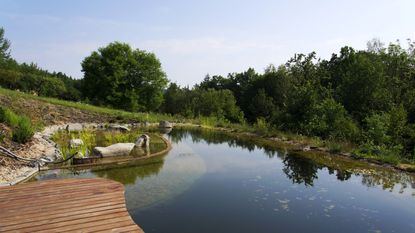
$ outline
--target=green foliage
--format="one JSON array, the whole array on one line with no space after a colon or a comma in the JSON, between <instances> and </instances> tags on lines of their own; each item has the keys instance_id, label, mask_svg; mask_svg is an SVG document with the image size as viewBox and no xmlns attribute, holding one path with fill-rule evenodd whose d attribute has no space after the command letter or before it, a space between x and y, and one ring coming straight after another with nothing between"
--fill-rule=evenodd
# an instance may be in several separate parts
<instances>
[{"instance_id":1,"label":"green foliage","mask_svg":"<svg viewBox=\"0 0 415 233\"><path fill-rule=\"evenodd\" d=\"M11 127L14 128L18 126L20 118L19 116L9 109L7 108L0 107L0 121L5 123Z\"/></svg>"},{"instance_id":2,"label":"green foliage","mask_svg":"<svg viewBox=\"0 0 415 233\"><path fill-rule=\"evenodd\" d=\"M8 108L0 107L0 122L2 122L6 124L12 128L12 140L16 142L22 143L26 143L33 136L34 132L31 122L29 118L25 116L20 116L16 114ZM3 134L2 137L4 136Z\"/></svg>"},{"instance_id":3,"label":"green foliage","mask_svg":"<svg viewBox=\"0 0 415 233\"><path fill-rule=\"evenodd\" d=\"M361 145L358 149L353 152L354 156L361 158L368 159L381 160L381 161L393 164L398 164L401 160L402 147L400 146L387 147L383 145L375 145L372 143L368 143Z\"/></svg>"},{"instance_id":4,"label":"green foliage","mask_svg":"<svg viewBox=\"0 0 415 233\"><path fill-rule=\"evenodd\" d=\"M114 42L105 47L100 48L82 61L82 69L84 73L83 88L83 93L92 103L100 105L107 105L115 108L124 109L130 111L153 111L158 109L163 100L163 90L167 84L166 76L161 67L161 63L154 54L137 49L133 50L129 45L124 43Z\"/></svg>"},{"instance_id":5,"label":"green foliage","mask_svg":"<svg viewBox=\"0 0 415 233\"><path fill-rule=\"evenodd\" d=\"M378 114L373 114L365 118L366 128L366 130L364 134L365 136L365 140L372 143L376 145L384 145L389 143L391 138L387 133L389 128L390 119L390 115L387 113L382 113Z\"/></svg>"},{"instance_id":6,"label":"green foliage","mask_svg":"<svg viewBox=\"0 0 415 233\"><path fill-rule=\"evenodd\" d=\"M165 101L160 109L170 114L178 114L183 116L192 118L195 117L212 117L223 121L238 122L240 123L244 121L243 113L237 105L233 93L229 90L222 90L206 89L197 88L192 90L185 88L181 89L180 87L173 83L168 88L165 93Z\"/></svg>"},{"instance_id":7,"label":"green foliage","mask_svg":"<svg viewBox=\"0 0 415 233\"><path fill-rule=\"evenodd\" d=\"M33 135L34 133L34 131L32 127L31 122L29 118L25 116L23 116L19 119L17 127L13 130L13 132L12 137L13 141L20 143L24 143L28 142Z\"/></svg>"},{"instance_id":8,"label":"green foliage","mask_svg":"<svg viewBox=\"0 0 415 233\"><path fill-rule=\"evenodd\" d=\"M271 129L271 125L267 122L265 118L261 117L258 117L256 120L256 121L253 126L255 129L257 133L264 134L268 133Z\"/></svg>"},{"instance_id":9,"label":"green foliage","mask_svg":"<svg viewBox=\"0 0 415 233\"><path fill-rule=\"evenodd\" d=\"M398 144L402 142L405 135L405 132L407 128L407 113L402 104L398 107L393 107L390 112L389 115L389 126L387 134L391 136L391 139L394 144Z\"/></svg>"},{"instance_id":10,"label":"green foliage","mask_svg":"<svg viewBox=\"0 0 415 233\"><path fill-rule=\"evenodd\" d=\"M308 129L311 135L316 135L325 138L342 139L353 140L357 137L359 133L357 125L353 121L347 114L347 112L342 105L338 103L332 99L325 99L320 103L315 106L312 112L312 116L308 124Z\"/></svg>"},{"instance_id":11,"label":"green foliage","mask_svg":"<svg viewBox=\"0 0 415 233\"><path fill-rule=\"evenodd\" d=\"M0 62L4 60L9 58L10 56L10 41L4 37L4 29L0 27Z\"/></svg>"},{"instance_id":12,"label":"green foliage","mask_svg":"<svg viewBox=\"0 0 415 233\"><path fill-rule=\"evenodd\" d=\"M264 89L259 89L256 95L253 97L251 102L248 107L250 114L257 116L257 123L259 118L258 117L260 117L268 121L272 121L275 115L276 115L275 110L276 107L272 98L267 95Z\"/></svg>"}]
</instances>

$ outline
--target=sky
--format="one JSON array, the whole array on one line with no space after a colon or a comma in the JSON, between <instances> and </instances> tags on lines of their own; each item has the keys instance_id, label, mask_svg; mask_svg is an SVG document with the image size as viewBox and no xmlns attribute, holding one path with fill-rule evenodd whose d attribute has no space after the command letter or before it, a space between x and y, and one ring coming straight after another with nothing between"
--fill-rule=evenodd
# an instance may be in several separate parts
<instances>
[{"instance_id":1,"label":"sky","mask_svg":"<svg viewBox=\"0 0 415 233\"><path fill-rule=\"evenodd\" d=\"M338 53L341 47L346 45L365 50L367 41L377 37L386 44L400 39L403 45L408 37L415 41L415 1L411 0L307 0L254 0L190 0L186 1L180 0L72 0L68 1L46 0L0 0L0 27L5 28L5 36L12 42L11 53L18 62L33 62L50 71L60 71L77 78L82 78L81 61L93 51L114 41L129 43L133 47L156 53L169 80L183 86L198 83L208 74L226 75L233 72L241 72L251 67L261 73L270 64L279 65L284 63L296 53L318 52L316 56L327 59L334 53Z\"/></svg>"}]
</instances>

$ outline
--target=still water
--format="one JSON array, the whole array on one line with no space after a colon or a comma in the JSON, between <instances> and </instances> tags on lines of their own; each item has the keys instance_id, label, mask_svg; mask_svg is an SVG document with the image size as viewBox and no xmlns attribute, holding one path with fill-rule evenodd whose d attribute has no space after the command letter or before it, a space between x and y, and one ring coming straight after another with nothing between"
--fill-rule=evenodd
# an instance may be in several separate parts
<instances>
[{"instance_id":1,"label":"still water","mask_svg":"<svg viewBox=\"0 0 415 233\"><path fill-rule=\"evenodd\" d=\"M184 232L327 232L415 232L415 176L382 168L374 168L361 163L331 156L290 154L281 149L212 131L175 129L165 137L172 141L173 148L167 155L154 159L143 164L119 168L77 171L52 171L39 175L36 179L43 179L73 177L102 177L119 181L125 185L127 207L131 216L146 232Z\"/></svg>"}]
</instances>

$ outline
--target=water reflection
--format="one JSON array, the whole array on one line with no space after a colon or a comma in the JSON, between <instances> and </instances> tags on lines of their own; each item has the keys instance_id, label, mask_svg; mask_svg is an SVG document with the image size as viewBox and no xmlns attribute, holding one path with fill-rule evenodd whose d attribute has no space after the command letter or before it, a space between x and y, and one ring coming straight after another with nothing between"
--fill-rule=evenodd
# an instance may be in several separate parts
<instances>
[{"instance_id":1,"label":"water reflection","mask_svg":"<svg viewBox=\"0 0 415 233\"><path fill-rule=\"evenodd\" d=\"M285 156L283 160L284 168L282 169L288 178L292 180L293 183L299 184L303 183L307 186L313 186L314 180L318 178L317 174L318 170L323 167L318 165L311 160L306 158L301 157L295 154L289 156Z\"/></svg>"},{"instance_id":2,"label":"water reflection","mask_svg":"<svg viewBox=\"0 0 415 233\"><path fill-rule=\"evenodd\" d=\"M141 211L157 204L165 202L183 193L190 188L192 184L198 180L206 171L206 166L203 160L199 155L195 154L191 148L184 145L176 145L167 157L162 170L156 175L151 175L139 180L133 185L126 186L126 193L127 207L132 213L138 210ZM144 167L140 167L140 169L147 169Z\"/></svg>"},{"instance_id":3,"label":"water reflection","mask_svg":"<svg viewBox=\"0 0 415 233\"><path fill-rule=\"evenodd\" d=\"M229 133L219 132L218 131L201 128L179 128L174 130L169 134L171 141L177 144L181 142L187 138L191 138L193 143L198 143L202 141L208 145L213 144L221 144L226 143L230 147L234 148L238 147L247 150L251 152L257 149L262 149L266 155L270 158L272 158L276 155L278 155L278 148L273 147L269 141L252 138L242 137L235 136Z\"/></svg>"},{"instance_id":4,"label":"water reflection","mask_svg":"<svg viewBox=\"0 0 415 233\"><path fill-rule=\"evenodd\" d=\"M236 137L230 133L222 132L218 132L213 130L198 128L190 130L185 128L183 129L175 129L170 134L171 140L175 143L179 143L187 138L191 138L192 142L197 143L202 142L208 144L226 144L230 147L237 147L245 149L251 152L257 149L262 150L267 157L272 158L276 156L282 160L284 166L282 170L287 177L294 183L299 184L303 184L306 186L312 186L318 177L318 171L327 170L330 175L334 174L338 180L343 181L350 179L352 175L361 176L361 183L369 187L379 186L386 190L391 191L398 187L401 194L406 189L413 191L415 184L415 175L403 172L395 171L387 168L370 165L366 163L345 158L321 153L301 152L292 152L288 153L286 148L282 148L271 141L258 138L253 138L249 136L242 136ZM277 153L282 150L286 152L283 153Z\"/></svg>"},{"instance_id":5,"label":"water reflection","mask_svg":"<svg viewBox=\"0 0 415 233\"><path fill-rule=\"evenodd\" d=\"M137 178L142 179L150 176L159 174L159 173L163 166L164 162L163 158L157 158L155 159L151 158L152 161L148 161L144 164L138 165L137 164L124 167L119 167L111 169L97 170L92 171L95 175L102 178L106 178L117 181L126 185L130 184L134 184L137 182Z\"/></svg>"}]
</instances>

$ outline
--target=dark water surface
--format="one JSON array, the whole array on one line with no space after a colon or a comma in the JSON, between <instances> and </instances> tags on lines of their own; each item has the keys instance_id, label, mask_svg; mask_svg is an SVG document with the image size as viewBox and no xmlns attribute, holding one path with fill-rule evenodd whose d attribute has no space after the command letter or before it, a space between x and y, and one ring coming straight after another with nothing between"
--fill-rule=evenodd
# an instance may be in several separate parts
<instances>
[{"instance_id":1,"label":"dark water surface","mask_svg":"<svg viewBox=\"0 0 415 233\"><path fill-rule=\"evenodd\" d=\"M415 232L415 176L382 168L376 168L342 158L338 159L328 156L289 154L271 147L255 145L252 141L236 138L212 131L175 129L167 136L172 142L173 148L166 156L154 159L143 164L121 168L79 171L52 171L39 175L37 179L73 177L103 177L119 181L125 185L127 207L134 220L147 232L177 232L181 233L192 232L361 232Z\"/></svg>"}]
</instances>

